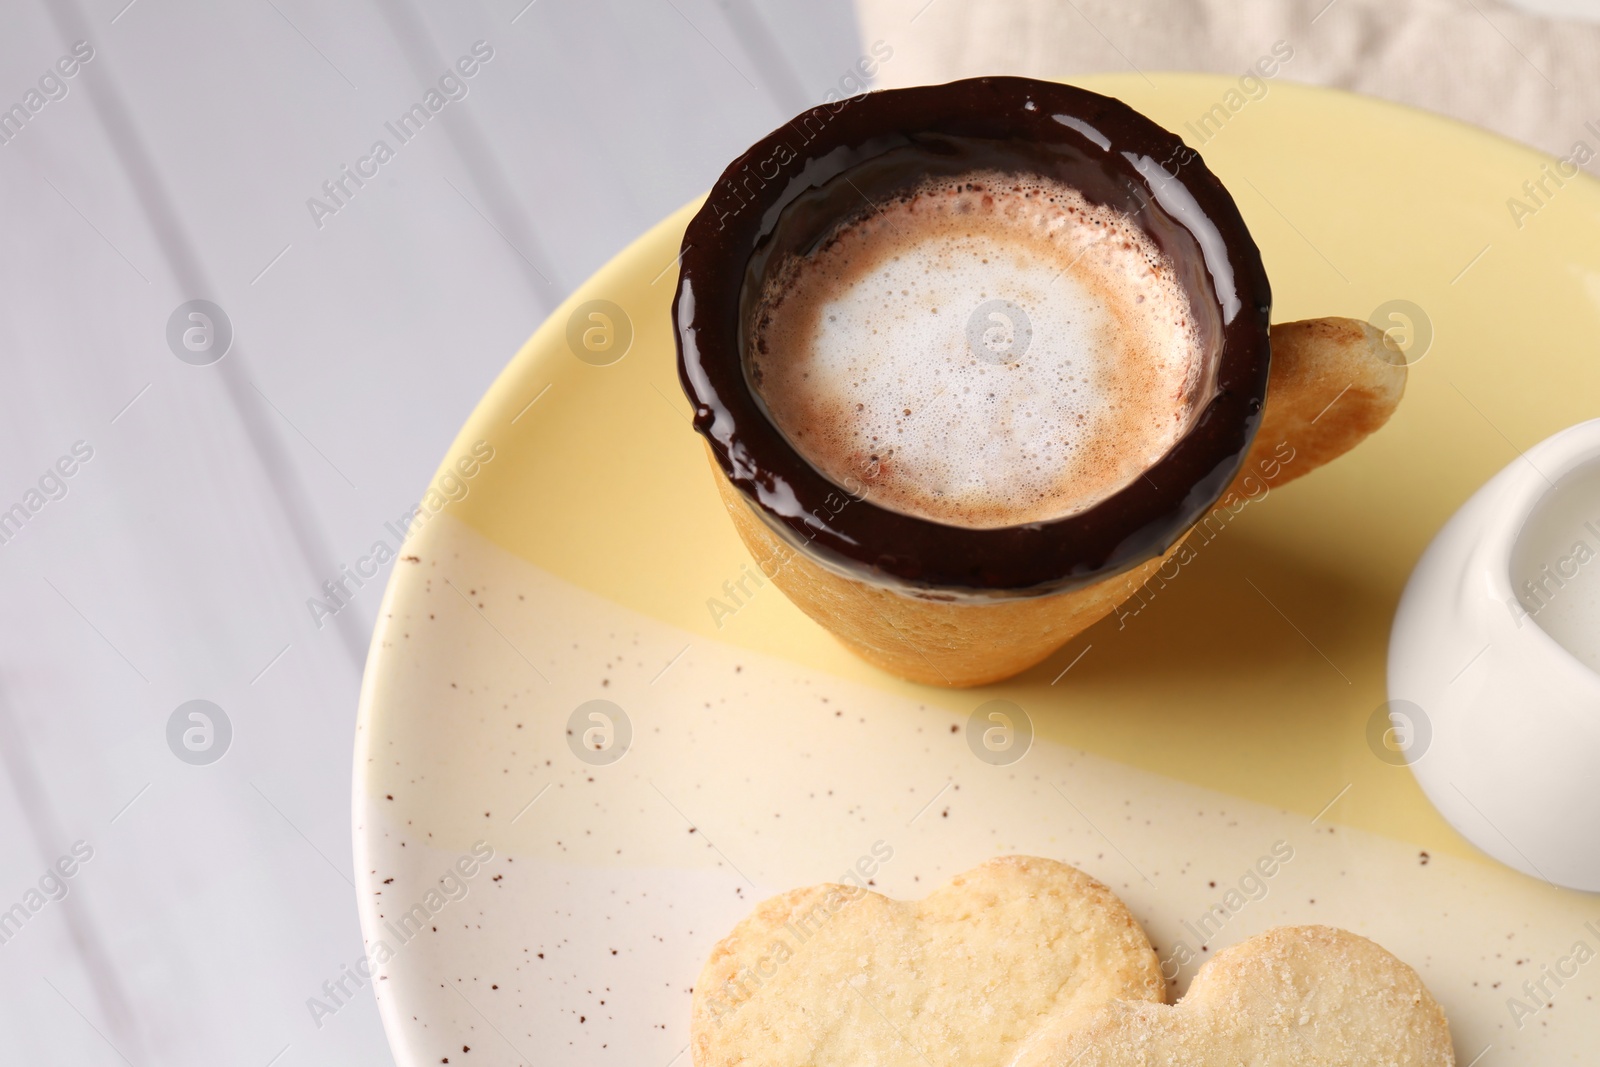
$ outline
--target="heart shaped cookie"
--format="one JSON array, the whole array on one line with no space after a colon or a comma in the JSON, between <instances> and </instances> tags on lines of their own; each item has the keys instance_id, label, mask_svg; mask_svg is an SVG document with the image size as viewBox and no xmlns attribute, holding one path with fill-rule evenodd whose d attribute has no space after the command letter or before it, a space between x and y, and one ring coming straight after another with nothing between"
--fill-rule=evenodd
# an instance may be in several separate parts
<instances>
[{"instance_id":1,"label":"heart shaped cookie","mask_svg":"<svg viewBox=\"0 0 1600 1067\"><path fill-rule=\"evenodd\" d=\"M1005 1062L1047 1022L1053 1027L1086 1019L1115 1001L1161 1002L1164 991L1156 956L1138 923L1111 890L1069 865L1035 857L1003 857L962 874L920 901L897 901L858 887L830 884L795 890L763 902L715 947L694 988L690 1039L695 1067L862 1067L994 1067Z\"/></svg>"},{"instance_id":2,"label":"heart shaped cookie","mask_svg":"<svg viewBox=\"0 0 1600 1067\"><path fill-rule=\"evenodd\" d=\"M1181 1003L1171 1007L1141 998L1105 1006L1090 1020L1058 1020L1019 1052L1011 1067L1274 1067L1281 1064L1311 1067L1451 1067L1456 1062L1444 1012L1410 967L1371 941L1346 931L1320 926L1276 928L1223 951L1201 969Z\"/></svg>"}]
</instances>

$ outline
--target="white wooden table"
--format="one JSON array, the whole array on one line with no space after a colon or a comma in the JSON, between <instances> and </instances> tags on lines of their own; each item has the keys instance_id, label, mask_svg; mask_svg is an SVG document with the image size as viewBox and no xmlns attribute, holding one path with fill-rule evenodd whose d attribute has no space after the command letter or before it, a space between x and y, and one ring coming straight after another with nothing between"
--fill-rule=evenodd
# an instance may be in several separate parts
<instances>
[{"instance_id":1,"label":"white wooden table","mask_svg":"<svg viewBox=\"0 0 1600 1067\"><path fill-rule=\"evenodd\" d=\"M303 0L49 0L48 6L17 0L0 8L0 107L23 106L0 130L0 774L0 1063L89 1065L347 1065L391 1062L370 993L346 982L340 1011L314 1020L306 1002L362 954L352 891L349 802L352 730L360 673L387 566L319 628L306 603L392 533L385 525L414 505L449 441L495 373L554 305L637 234L701 191L745 145L835 87L860 57L852 11L843 0L784 5L733 0L505 0L318 4ZM214 301L232 324L232 349L208 366L180 361L166 340L168 316L193 297ZM222 708L233 734L219 762L187 764L168 745L168 718L195 698ZM387 129L434 88L441 106L405 142Z\"/></svg>"},{"instance_id":2,"label":"white wooden table","mask_svg":"<svg viewBox=\"0 0 1600 1067\"><path fill-rule=\"evenodd\" d=\"M332 986L362 953L351 885L349 798L352 729L360 672L387 568L358 584L346 577L417 498L453 434L499 367L561 298L643 229L702 190L740 149L804 106L855 87L863 51L847 0L380 0L335 5L299 0L15 0L0 9L0 110L0 159L0 774L0 1063L90 1065L347 1065L391 1062L369 990ZM341 580L347 594L332 617L316 618L307 603ZM174 313L196 298L223 309L207 324ZM172 718L193 699L215 705L209 719ZM418 131L387 127L428 104ZM309 998L340 1001L335 1014L313 1018ZM1570 10L1595 0L1541 0L1539 7ZM225 324L233 334L227 355L213 362Z\"/></svg>"}]
</instances>

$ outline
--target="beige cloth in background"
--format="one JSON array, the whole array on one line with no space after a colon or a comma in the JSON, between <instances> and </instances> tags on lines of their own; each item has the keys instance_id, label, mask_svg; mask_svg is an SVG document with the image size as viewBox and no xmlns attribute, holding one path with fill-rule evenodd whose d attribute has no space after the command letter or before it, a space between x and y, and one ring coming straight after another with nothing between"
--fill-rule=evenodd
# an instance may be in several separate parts
<instances>
[{"instance_id":1,"label":"beige cloth in background","mask_svg":"<svg viewBox=\"0 0 1600 1067\"><path fill-rule=\"evenodd\" d=\"M932 83L989 74L1065 77L1098 72L1188 70L1241 74L1283 40L1295 51L1278 76L1287 80L1342 88L1442 113L1524 142L1558 159L1569 158L1580 141L1588 148L1573 160L1600 175L1600 142L1600 25L1530 14L1487 0L1279 0L923 0L857 0L864 42L884 41L895 50L876 76L880 88Z\"/></svg>"}]
</instances>

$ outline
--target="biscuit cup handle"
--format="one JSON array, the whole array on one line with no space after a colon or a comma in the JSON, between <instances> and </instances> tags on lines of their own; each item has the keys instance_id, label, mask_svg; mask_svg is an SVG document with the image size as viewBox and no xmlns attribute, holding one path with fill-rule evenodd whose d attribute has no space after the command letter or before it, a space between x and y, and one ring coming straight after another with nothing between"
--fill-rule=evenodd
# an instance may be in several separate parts
<instances>
[{"instance_id":1,"label":"biscuit cup handle","mask_svg":"<svg viewBox=\"0 0 1600 1067\"><path fill-rule=\"evenodd\" d=\"M1271 367L1262 422L1240 473L1225 495L1257 496L1263 489L1281 486L1337 458L1387 422L1403 395L1407 374L1405 355L1387 335L1369 323L1347 318L1320 318L1276 325L1271 328Z\"/></svg>"}]
</instances>

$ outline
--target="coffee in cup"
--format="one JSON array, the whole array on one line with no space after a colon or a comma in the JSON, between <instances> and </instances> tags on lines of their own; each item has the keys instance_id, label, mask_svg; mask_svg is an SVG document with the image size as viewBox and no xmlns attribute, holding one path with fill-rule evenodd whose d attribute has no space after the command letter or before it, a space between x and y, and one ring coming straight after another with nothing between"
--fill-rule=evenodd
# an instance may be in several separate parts
<instances>
[{"instance_id":1,"label":"coffee in cup","mask_svg":"<svg viewBox=\"0 0 1600 1067\"><path fill-rule=\"evenodd\" d=\"M1050 521L1085 511L1143 475L1193 426L1208 368L1187 294L1162 249L1127 214L1092 202L1069 185L1037 177L982 170L936 180L906 191L843 224L810 253L779 264L758 306L746 358L749 380L784 436L811 465L835 483L858 477L875 505L948 525L985 529Z\"/></svg>"},{"instance_id":2,"label":"coffee in cup","mask_svg":"<svg viewBox=\"0 0 1600 1067\"><path fill-rule=\"evenodd\" d=\"M994 681L1033 666L1124 600L1181 549L1185 536L1246 478L1284 482L1339 454L1381 424L1398 401L1406 373L1374 328L1348 320L1319 320L1269 332L1270 290L1258 251L1232 199L1192 149L1121 102L1066 85L1018 78L984 78L866 95L812 109L770 134L729 167L685 232L674 312L681 378L727 511L758 565L805 612L865 659L910 680L960 686Z\"/></svg>"}]
</instances>

